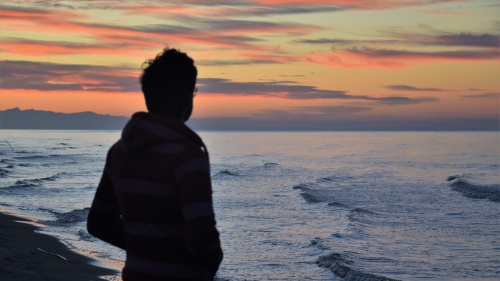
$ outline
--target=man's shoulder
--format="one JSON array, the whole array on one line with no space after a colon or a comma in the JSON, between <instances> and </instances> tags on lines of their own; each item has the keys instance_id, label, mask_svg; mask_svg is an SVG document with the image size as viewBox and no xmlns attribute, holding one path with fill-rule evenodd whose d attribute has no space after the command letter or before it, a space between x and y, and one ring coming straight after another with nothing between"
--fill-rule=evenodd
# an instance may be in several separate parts
<instances>
[{"instance_id":1,"label":"man's shoulder","mask_svg":"<svg viewBox=\"0 0 500 281\"><path fill-rule=\"evenodd\" d=\"M111 153L111 152L116 150L122 148L121 139L117 141L113 144L112 144L108 150L108 154Z\"/></svg>"},{"instance_id":2,"label":"man's shoulder","mask_svg":"<svg viewBox=\"0 0 500 281\"><path fill-rule=\"evenodd\" d=\"M194 157L198 158L207 156L204 150L204 147L193 141L189 140L186 140L181 143L184 145L184 149L181 154L185 157Z\"/></svg>"}]
</instances>

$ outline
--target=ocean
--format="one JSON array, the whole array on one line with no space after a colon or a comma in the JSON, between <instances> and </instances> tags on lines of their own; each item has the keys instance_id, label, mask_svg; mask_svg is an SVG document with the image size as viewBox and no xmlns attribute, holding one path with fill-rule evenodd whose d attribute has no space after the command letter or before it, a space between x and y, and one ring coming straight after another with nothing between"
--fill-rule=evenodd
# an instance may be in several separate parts
<instances>
[{"instance_id":1,"label":"ocean","mask_svg":"<svg viewBox=\"0 0 500 281\"><path fill-rule=\"evenodd\" d=\"M210 151L214 204L225 257L217 276L218 281L272 280L500 280L500 132L244 132L200 131L200 135ZM0 130L0 209L28 218L42 226L40 231L57 237L74 250L95 257L110 266L119 269L123 264L124 252L99 241L88 234L85 228L86 216L104 165L107 150L120 136L120 131L76 131ZM120 277L108 277L110 281Z\"/></svg>"}]
</instances>

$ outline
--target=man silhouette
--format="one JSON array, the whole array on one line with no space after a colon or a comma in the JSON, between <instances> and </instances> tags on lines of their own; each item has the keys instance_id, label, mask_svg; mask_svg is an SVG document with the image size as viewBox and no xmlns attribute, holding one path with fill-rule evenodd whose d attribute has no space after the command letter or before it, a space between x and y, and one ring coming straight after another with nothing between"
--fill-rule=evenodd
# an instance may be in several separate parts
<instances>
[{"instance_id":1,"label":"man silhouette","mask_svg":"<svg viewBox=\"0 0 500 281\"><path fill-rule=\"evenodd\" d=\"M178 50L166 48L155 59L146 61L144 70L140 80L148 111L135 113L125 127L120 140L110 148L102 176L89 212L87 226L89 233L108 243L126 250L127 256L122 275L124 281L185 280L213 280L222 259L222 252L212 204L212 194L208 152L200 137L183 123L190 118L193 107L193 98L197 91L195 87L197 74L197 70L192 59Z\"/></svg>"}]
</instances>

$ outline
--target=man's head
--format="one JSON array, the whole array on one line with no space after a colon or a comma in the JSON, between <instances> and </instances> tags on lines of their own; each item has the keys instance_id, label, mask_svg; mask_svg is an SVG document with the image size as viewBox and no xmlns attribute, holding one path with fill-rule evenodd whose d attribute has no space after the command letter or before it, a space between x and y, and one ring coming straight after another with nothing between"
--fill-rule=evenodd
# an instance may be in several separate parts
<instances>
[{"instance_id":1,"label":"man's head","mask_svg":"<svg viewBox=\"0 0 500 281\"><path fill-rule=\"evenodd\" d=\"M161 114L176 118L181 118L186 122L191 115L193 104L193 96L195 89L197 70L192 59L185 54L175 49L165 48L162 53L158 54L155 59L146 61L143 66L143 73L140 80L146 103L149 112Z\"/></svg>"}]
</instances>

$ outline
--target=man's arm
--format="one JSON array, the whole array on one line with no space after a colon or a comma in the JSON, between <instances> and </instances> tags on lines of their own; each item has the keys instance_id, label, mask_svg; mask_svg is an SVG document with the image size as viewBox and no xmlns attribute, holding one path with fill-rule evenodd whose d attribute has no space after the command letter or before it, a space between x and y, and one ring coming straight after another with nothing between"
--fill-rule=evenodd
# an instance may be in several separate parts
<instances>
[{"instance_id":1,"label":"man's arm","mask_svg":"<svg viewBox=\"0 0 500 281\"><path fill-rule=\"evenodd\" d=\"M106 168L105 168L99 184L97 188L95 196L89 212L87 223L87 229L90 234L119 248L125 249L124 230L123 223L120 214L119 206L117 200L112 183L106 172ZM109 153L108 155L108 161L109 159Z\"/></svg>"},{"instance_id":2,"label":"man's arm","mask_svg":"<svg viewBox=\"0 0 500 281\"><path fill-rule=\"evenodd\" d=\"M212 192L209 165L208 157L204 155L198 157L190 158L179 166L176 172L176 176L178 184L184 222L184 228L188 247L199 263L208 269L215 275L222 260L223 256L220 244L219 233L216 228L216 223L212 203Z\"/></svg>"}]
</instances>

